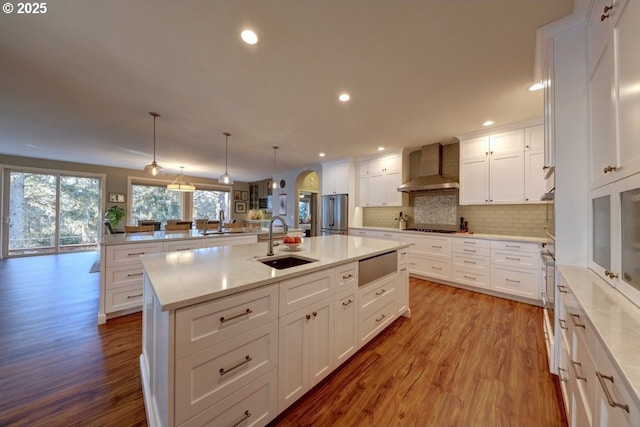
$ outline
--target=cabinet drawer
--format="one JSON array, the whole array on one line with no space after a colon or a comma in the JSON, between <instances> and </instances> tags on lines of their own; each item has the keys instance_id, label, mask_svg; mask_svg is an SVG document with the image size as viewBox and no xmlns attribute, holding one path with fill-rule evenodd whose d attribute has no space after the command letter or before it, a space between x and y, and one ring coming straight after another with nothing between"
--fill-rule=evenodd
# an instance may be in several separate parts
<instances>
[{"instance_id":1,"label":"cabinet drawer","mask_svg":"<svg viewBox=\"0 0 640 427\"><path fill-rule=\"evenodd\" d=\"M469 285L482 288L489 289L490 287L490 281L489 270L479 271L475 271L472 269L469 271L461 269L454 267L452 274L452 280L455 282Z\"/></svg>"},{"instance_id":2,"label":"cabinet drawer","mask_svg":"<svg viewBox=\"0 0 640 427\"><path fill-rule=\"evenodd\" d=\"M164 243L164 252L180 251L198 249L202 247L202 239L196 240L195 238L190 240L185 240L169 242Z\"/></svg>"},{"instance_id":3,"label":"cabinet drawer","mask_svg":"<svg viewBox=\"0 0 640 427\"><path fill-rule=\"evenodd\" d=\"M491 260L491 264L515 267L533 269L538 269L539 265L540 257L539 253L515 252L492 249Z\"/></svg>"},{"instance_id":4,"label":"cabinet drawer","mask_svg":"<svg viewBox=\"0 0 640 427\"><path fill-rule=\"evenodd\" d=\"M343 290L356 288L358 281L358 263L356 262L349 263L334 268L335 274L334 281L336 284L336 291L339 292Z\"/></svg>"},{"instance_id":5,"label":"cabinet drawer","mask_svg":"<svg viewBox=\"0 0 640 427\"><path fill-rule=\"evenodd\" d=\"M451 261L449 260L431 258L414 254L409 254L409 269L410 273L421 275L433 278L438 278L448 280L451 278Z\"/></svg>"},{"instance_id":6,"label":"cabinet drawer","mask_svg":"<svg viewBox=\"0 0 640 427\"><path fill-rule=\"evenodd\" d=\"M142 281L140 283L135 285L106 289L105 294L106 299L105 304L105 312L108 313L119 311L132 308L141 307L142 303L143 290Z\"/></svg>"},{"instance_id":7,"label":"cabinet drawer","mask_svg":"<svg viewBox=\"0 0 640 427\"><path fill-rule=\"evenodd\" d=\"M476 272L481 273L486 275L489 273L490 267L489 257L475 256L463 254L454 253L452 258L453 268L458 269L463 271Z\"/></svg>"},{"instance_id":8,"label":"cabinet drawer","mask_svg":"<svg viewBox=\"0 0 640 427\"><path fill-rule=\"evenodd\" d=\"M334 291L334 269L328 269L319 272L313 273L287 280L281 282L279 292L279 308L280 316L290 313L332 295Z\"/></svg>"},{"instance_id":9,"label":"cabinet drawer","mask_svg":"<svg viewBox=\"0 0 640 427\"><path fill-rule=\"evenodd\" d=\"M176 330L181 332L176 334L176 358L178 359L225 340L278 318L278 284L272 285L233 295L179 310L176 313Z\"/></svg>"},{"instance_id":10,"label":"cabinet drawer","mask_svg":"<svg viewBox=\"0 0 640 427\"><path fill-rule=\"evenodd\" d=\"M141 266L136 266L132 268L131 266L122 266L124 267L107 268L105 272L105 289L109 289L127 286L132 286L139 285L142 289L143 269Z\"/></svg>"},{"instance_id":11,"label":"cabinet drawer","mask_svg":"<svg viewBox=\"0 0 640 427\"><path fill-rule=\"evenodd\" d=\"M589 413L595 408L596 394L596 386L597 378L595 374L595 366L594 361L587 349L584 340L574 334L575 348L574 354L570 355L569 368L577 383L580 393L575 393L583 399L585 408ZM596 414L591 414L591 416Z\"/></svg>"},{"instance_id":12,"label":"cabinet drawer","mask_svg":"<svg viewBox=\"0 0 640 427\"><path fill-rule=\"evenodd\" d=\"M459 249L466 248L475 248L480 249L478 248L491 249L491 240L468 238L452 238L452 246L454 249L459 248Z\"/></svg>"},{"instance_id":13,"label":"cabinet drawer","mask_svg":"<svg viewBox=\"0 0 640 427\"><path fill-rule=\"evenodd\" d=\"M426 255L434 257L445 258L450 258L451 252L451 238L426 237L422 243L420 250Z\"/></svg>"},{"instance_id":14,"label":"cabinet drawer","mask_svg":"<svg viewBox=\"0 0 640 427\"><path fill-rule=\"evenodd\" d=\"M478 256L491 257L491 249L489 248L478 247L466 246L454 246L452 250L454 254L473 255Z\"/></svg>"},{"instance_id":15,"label":"cabinet drawer","mask_svg":"<svg viewBox=\"0 0 640 427\"><path fill-rule=\"evenodd\" d=\"M114 245L106 247L106 267L113 267L121 265L141 265L139 257L146 254L163 252L163 244L159 242L157 243L143 243L127 245Z\"/></svg>"},{"instance_id":16,"label":"cabinet drawer","mask_svg":"<svg viewBox=\"0 0 640 427\"><path fill-rule=\"evenodd\" d=\"M362 287L358 290L360 307L359 313L360 318L367 317L372 312L378 311L381 306L387 304L388 300L395 298L395 283L397 275L395 274L386 277Z\"/></svg>"},{"instance_id":17,"label":"cabinet drawer","mask_svg":"<svg viewBox=\"0 0 640 427\"><path fill-rule=\"evenodd\" d=\"M372 312L366 316L360 316L360 324L359 328L360 338L360 344L362 345L368 342L387 326L395 317L395 303L394 299L388 299L384 305L377 310Z\"/></svg>"},{"instance_id":18,"label":"cabinet drawer","mask_svg":"<svg viewBox=\"0 0 640 427\"><path fill-rule=\"evenodd\" d=\"M277 366L278 336L278 321L273 321L247 332L239 335L221 343L176 361L175 386L176 406L175 404L176 423L180 424L232 393L240 389L267 372Z\"/></svg>"},{"instance_id":19,"label":"cabinet drawer","mask_svg":"<svg viewBox=\"0 0 640 427\"><path fill-rule=\"evenodd\" d=\"M491 248L500 250L504 251L519 252L529 252L537 254L539 256L540 249L538 243L519 242L507 241L491 241Z\"/></svg>"},{"instance_id":20,"label":"cabinet drawer","mask_svg":"<svg viewBox=\"0 0 640 427\"><path fill-rule=\"evenodd\" d=\"M258 427L267 425L277 414L277 369L273 369L256 380L190 419L180 425L185 427L208 426L253 426Z\"/></svg>"},{"instance_id":21,"label":"cabinet drawer","mask_svg":"<svg viewBox=\"0 0 640 427\"><path fill-rule=\"evenodd\" d=\"M538 287L539 271L535 270L518 269L492 265L491 272L491 289L498 291L533 299L539 299Z\"/></svg>"}]
</instances>

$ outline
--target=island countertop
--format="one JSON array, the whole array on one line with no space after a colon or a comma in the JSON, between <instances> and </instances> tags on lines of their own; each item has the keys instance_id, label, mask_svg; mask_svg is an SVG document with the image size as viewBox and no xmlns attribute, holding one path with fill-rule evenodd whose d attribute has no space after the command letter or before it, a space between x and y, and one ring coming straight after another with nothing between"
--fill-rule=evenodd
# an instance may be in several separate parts
<instances>
[{"instance_id":1,"label":"island countertop","mask_svg":"<svg viewBox=\"0 0 640 427\"><path fill-rule=\"evenodd\" d=\"M172 310L288 279L410 246L409 244L399 242L342 235L331 235L320 237L305 238L298 251L289 253L287 246L281 245L274 247L275 257L267 257L267 243L263 243L216 247L186 251L144 255L140 257L146 274L163 311ZM300 266L279 270L261 263L258 259L276 258L284 255L292 255L317 260Z\"/></svg>"}]
</instances>

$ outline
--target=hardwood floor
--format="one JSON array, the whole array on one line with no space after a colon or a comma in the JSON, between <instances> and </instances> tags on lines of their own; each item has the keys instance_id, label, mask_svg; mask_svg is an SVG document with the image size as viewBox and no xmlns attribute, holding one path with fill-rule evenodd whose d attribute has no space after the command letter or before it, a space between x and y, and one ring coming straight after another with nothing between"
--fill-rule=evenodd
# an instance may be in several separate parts
<instances>
[{"instance_id":1,"label":"hardwood floor","mask_svg":"<svg viewBox=\"0 0 640 427\"><path fill-rule=\"evenodd\" d=\"M273 422L273 426L564 426L566 421L560 407L556 380L547 372L540 308L411 278L412 319L399 319L363 350ZM97 325L99 274L88 274L96 254L79 253L54 256L0 260L0 426L145 426L146 422L140 382L138 359L141 349L141 315L135 314L112 320L105 325Z\"/></svg>"}]
</instances>

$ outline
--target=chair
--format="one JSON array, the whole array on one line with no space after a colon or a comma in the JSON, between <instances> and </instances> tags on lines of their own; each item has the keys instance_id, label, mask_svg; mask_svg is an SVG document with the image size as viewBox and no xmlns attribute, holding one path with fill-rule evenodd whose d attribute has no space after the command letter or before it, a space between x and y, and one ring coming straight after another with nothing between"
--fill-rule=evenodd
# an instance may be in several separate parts
<instances>
[{"instance_id":1,"label":"chair","mask_svg":"<svg viewBox=\"0 0 640 427\"><path fill-rule=\"evenodd\" d=\"M153 220L139 220L138 223L139 226L153 225L154 227L154 231L159 231L161 228L161 222Z\"/></svg>"},{"instance_id":2,"label":"chair","mask_svg":"<svg viewBox=\"0 0 640 427\"><path fill-rule=\"evenodd\" d=\"M190 229L191 227L191 223L189 222L190 223L185 223L169 224L165 225L165 231L186 231Z\"/></svg>"},{"instance_id":3,"label":"chair","mask_svg":"<svg viewBox=\"0 0 640 427\"><path fill-rule=\"evenodd\" d=\"M104 222L106 233L110 235L115 234L113 229L109 221L104 221Z\"/></svg>"},{"instance_id":4,"label":"chair","mask_svg":"<svg viewBox=\"0 0 640 427\"><path fill-rule=\"evenodd\" d=\"M136 233L149 232L153 232L154 230L154 225L145 225L143 226L124 226L125 232L126 233Z\"/></svg>"}]
</instances>

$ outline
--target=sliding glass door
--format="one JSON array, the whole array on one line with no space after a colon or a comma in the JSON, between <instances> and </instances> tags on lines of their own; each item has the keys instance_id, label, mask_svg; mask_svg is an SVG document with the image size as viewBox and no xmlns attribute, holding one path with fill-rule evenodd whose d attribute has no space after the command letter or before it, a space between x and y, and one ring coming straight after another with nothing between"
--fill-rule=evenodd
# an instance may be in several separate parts
<instances>
[{"instance_id":1,"label":"sliding glass door","mask_svg":"<svg viewBox=\"0 0 640 427\"><path fill-rule=\"evenodd\" d=\"M8 216L9 220L7 246L4 251L9 257L48 254L81 250L97 250L100 225L100 178L72 176L50 173L29 172L9 170L8 175L9 188L8 207Z\"/></svg>"}]
</instances>

